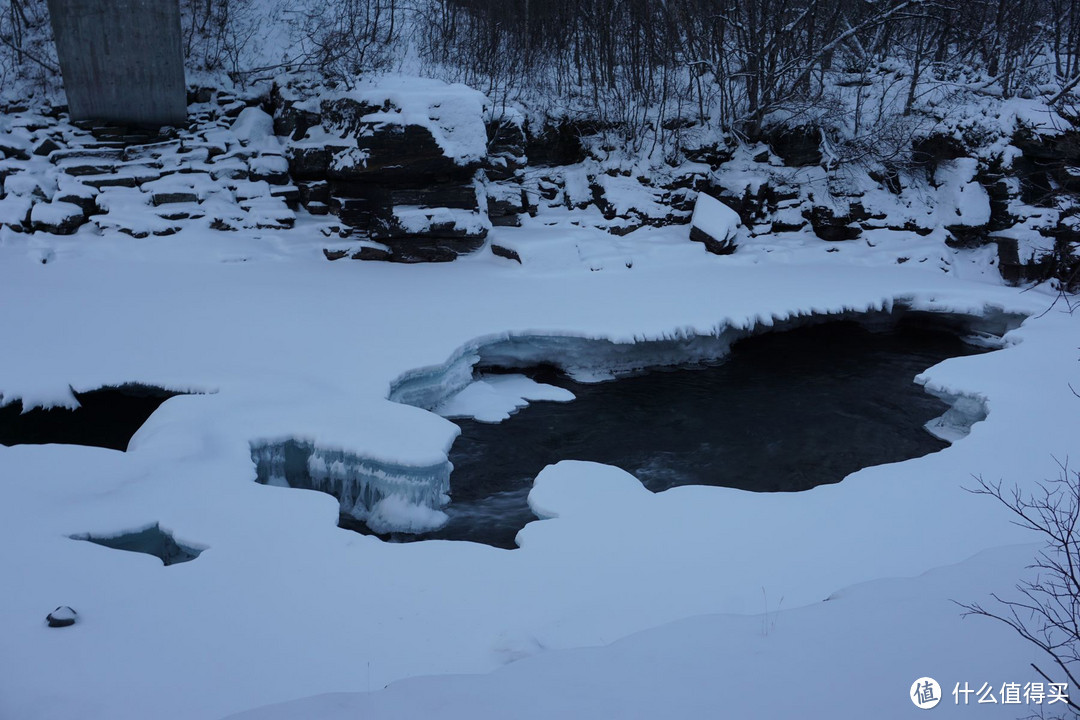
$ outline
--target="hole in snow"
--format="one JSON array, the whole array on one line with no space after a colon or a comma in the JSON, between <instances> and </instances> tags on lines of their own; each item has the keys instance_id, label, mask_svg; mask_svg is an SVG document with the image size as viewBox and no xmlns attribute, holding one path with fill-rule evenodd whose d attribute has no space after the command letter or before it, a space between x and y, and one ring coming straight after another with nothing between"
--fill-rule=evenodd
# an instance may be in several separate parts
<instances>
[{"instance_id":1,"label":"hole in snow","mask_svg":"<svg viewBox=\"0 0 1080 720\"><path fill-rule=\"evenodd\" d=\"M205 548L198 548L177 542L169 532L163 530L155 523L147 527L113 536L105 536L88 534L72 535L72 539L86 541L114 549L153 555L161 560L165 566L190 561L198 557Z\"/></svg>"},{"instance_id":2,"label":"hole in snow","mask_svg":"<svg viewBox=\"0 0 1080 720\"><path fill-rule=\"evenodd\" d=\"M138 384L127 384L116 387L106 387L82 393L73 393L80 406L76 409L58 408L33 408L24 413L21 402L17 401L0 408L0 444L6 445L59 443L92 446L126 451L131 438L164 401L181 393L157 387Z\"/></svg>"}]
</instances>

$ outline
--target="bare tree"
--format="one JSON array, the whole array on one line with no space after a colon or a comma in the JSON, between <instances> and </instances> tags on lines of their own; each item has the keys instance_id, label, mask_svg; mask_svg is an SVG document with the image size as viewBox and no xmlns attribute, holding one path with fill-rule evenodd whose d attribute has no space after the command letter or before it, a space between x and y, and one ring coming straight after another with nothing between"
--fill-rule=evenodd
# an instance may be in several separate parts
<instances>
[{"instance_id":1,"label":"bare tree","mask_svg":"<svg viewBox=\"0 0 1080 720\"><path fill-rule=\"evenodd\" d=\"M1038 533L1047 542L1030 567L1036 576L1016 585L1017 597L1009 599L993 594L996 607L989 608L979 603L962 604L966 614L988 617L1008 625L1022 637L1045 653L1050 664L1047 671L1032 663L1033 668L1049 682L1065 680L1074 688L1079 688L1080 666L1080 472L1070 470L1066 462L1061 462L1059 478L1040 484L1035 492L1027 494L1017 488L1004 490L1001 483L991 483L977 477L979 487L972 492L993 497L1011 512L1015 524ZM1080 715L1080 705L1070 698L1069 707L1074 715Z\"/></svg>"}]
</instances>

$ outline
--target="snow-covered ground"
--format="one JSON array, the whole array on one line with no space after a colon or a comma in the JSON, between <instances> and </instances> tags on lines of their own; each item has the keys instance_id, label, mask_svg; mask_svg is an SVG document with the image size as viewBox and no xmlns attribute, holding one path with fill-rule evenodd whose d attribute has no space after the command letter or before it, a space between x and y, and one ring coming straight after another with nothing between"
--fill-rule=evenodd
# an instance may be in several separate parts
<instances>
[{"instance_id":1,"label":"snow-covered ground","mask_svg":"<svg viewBox=\"0 0 1080 720\"><path fill-rule=\"evenodd\" d=\"M896 717L916 710L905 697L917 676L931 675L950 693L954 682L1031 682L1033 653L999 626L962 617L950 600L984 600L991 590L1008 591L1035 550L1030 535L1011 525L1000 506L966 491L976 475L1026 486L1058 473L1054 459L1075 452L1080 406L1067 385L1078 386L1078 318L1051 306L1053 295L1002 286L984 253L948 250L940 237L881 230L855 242L831 244L792 235L744 238L736 255L717 258L686 238L687 227L646 228L620 238L573 224L575 210L492 230L491 239L518 252L524 264L496 258L487 248L451 264L408 266L324 259L318 221L301 213L294 230L215 233L199 230L142 239L83 230L72 236L0 234L0 394L25 405L73 405L72 391L136 382L199 393L168 399L135 436L127 452L63 445L0 447L0 716L17 718L210 719L311 696L345 692L257 712L249 717L709 717ZM755 494L723 488L681 487L653 496L626 472L569 461L543 471L529 500L541 519L522 530L517 551L443 541L393 545L335 527L340 504L327 494L256 484L250 444L295 439L416 472L443 464L457 427L435 413L387 399L403 377L432 406L462 387L470 361L484 346L514 338L540 337L538 354L599 351L593 358L556 358L571 366L634 354L625 344L658 339L694 352L700 337L814 313L877 310L895 305L994 316L1006 311L1031 315L998 352L946 361L917 378L935 393L981 398L990 414L952 447L924 458L862 470L837 484L798 494ZM113 535L155 523L201 556L166 568L157 558L72 540L71 535ZM76 608L80 622L69 629L47 629L44 616L60 604ZM1003 717L1023 714L999 705L964 710ZM937 712L960 712L948 694Z\"/></svg>"}]
</instances>

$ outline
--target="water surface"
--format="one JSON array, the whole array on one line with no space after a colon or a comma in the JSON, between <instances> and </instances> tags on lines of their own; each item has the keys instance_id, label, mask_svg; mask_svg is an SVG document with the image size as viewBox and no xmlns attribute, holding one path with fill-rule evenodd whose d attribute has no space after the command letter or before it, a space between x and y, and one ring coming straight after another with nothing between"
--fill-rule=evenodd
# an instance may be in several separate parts
<instances>
[{"instance_id":1,"label":"water surface","mask_svg":"<svg viewBox=\"0 0 1080 720\"><path fill-rule=\"evenodd\" d=\"M600 384L579 384L551 369L540 368L529 373L535 379L569 389L578 399L568 403L535 403L498 425L456 419L463 431L450 452L452 501L445 509L451 522L435 533L393 539L437 538L475 541L512 549L515 533L534 518L525 500L534 478L545 466L566 459L597 461L628 470L654 492L689 484L723 486L758 492L795 492L842 480L845 476L869 466L906 460L937 451L948 445L925 431L924 424L943 413L948 407L912 381L915 376L944 359L981 352L952 333L903 322L889 331L872 332L853 322L835 322L800 329L769 333L739 341L725 360L716 366L659 370Z\"/></svg>"}]
</instances>

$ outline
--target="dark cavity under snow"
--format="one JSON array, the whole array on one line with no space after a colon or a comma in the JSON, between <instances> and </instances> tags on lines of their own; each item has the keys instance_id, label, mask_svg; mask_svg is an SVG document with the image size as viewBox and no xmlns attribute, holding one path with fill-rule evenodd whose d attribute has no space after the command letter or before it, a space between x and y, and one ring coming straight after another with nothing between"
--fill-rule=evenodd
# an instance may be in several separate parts
<instances>
[{"instance_id":1,"label":"dark cavity under snow","mask_svg":"<svg viewBox=\"0 0 1080 720\"><path fill-rule=\"evenodd\" d=\"M160 559L165 566L191 561L197 557L203 550L178 543L171 534L163 530L156 523L148 527L115 536L96 536L88 534L72 536L72 539L86 541L109 548L152 555Z\"/></svg>"},{"instance_id":2,"label":"dark cavity under snow","mask_svg":"<svg viewBox=\"0 0 1080 720\"><path fill-rule=\"evenodd\" d=\"M127 384L117 387L106 387L82 393L73 393L80 406L73 410L65 408L34 408L24 413L22 404L18 401L0 407L0 445L41 444L57 443L90 446L126 451L131 438L164 401L179 394L162 388L138 384Z\"/></svg>"}]
</instances>

